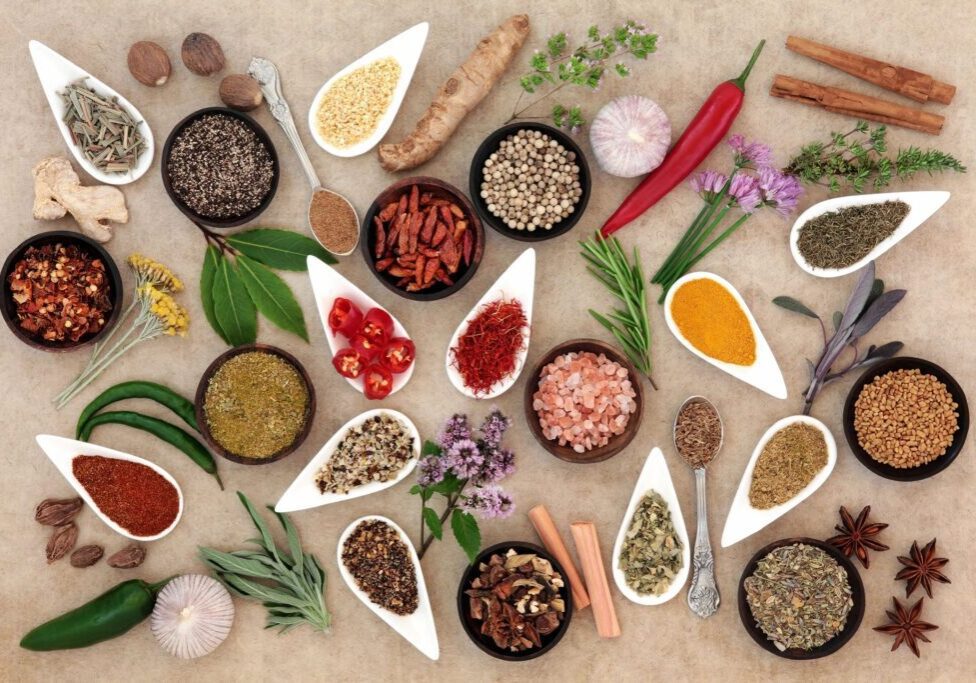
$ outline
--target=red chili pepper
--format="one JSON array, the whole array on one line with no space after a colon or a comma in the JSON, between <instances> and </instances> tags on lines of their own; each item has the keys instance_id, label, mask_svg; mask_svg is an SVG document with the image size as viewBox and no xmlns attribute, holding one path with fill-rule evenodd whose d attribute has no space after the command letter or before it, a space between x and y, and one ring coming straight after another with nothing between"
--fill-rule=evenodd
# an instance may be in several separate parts
<instances>
[{"instance_id":1,"label":"red chili pepper","mask_svg":"<svg viewBox=\"0 0 976 683\"><path fill-rule=\"evenodd\" d=\"M333 333L342 335L349 339L355 334L359 327L363 317L361 311L349 300L338 296L334 301L328 319L328 324Z\"/></svg>"},{"instance_id":2,"label":"red chili pepper","mask_svg":"<svg viewBox=\"0 0 976 683\"><path fill-rule=\"evenodd\" d=\"M365 336L380 346L384 345L386 341L393 337L394 330L394 326L392 318L386 311L380 308L371 308L365 315L360 326L359 333Z\"/></svg>"},{"instance_id":3,"label":"red chili pepper","mask_svg":"<svg viewBox=\"0 0 976 683\"><path fill-rule=\"evenodd\" d=\"M606 238L637 218L661 199L690 174L725 136L740 111L744 97L745 82L766 42L761 40L744 71L738 78L724 82L717 86L667 155L661 165L645 177L607 220L601 229L601 234Z\"/></svg>"},{"instance_id":4,"label":"red chili pepper","mask_svg":"<svg viewBox=\"0 0 976 683\"><path fill-rule=\"evenodd\" d=\"M397 337L390 340L388 344L383 350L380 356L380 363L392 372L397 374L405 372L413 364L415 357L415 345L410 339Z\"/></svg>"},{"instance_id":5,"label":"red chili pepper","mask_svg":"<svg viewBox=\"0 0 976 683\"><path fill-rule=\"evenodd\" d=\"M382 337L378 342L361 333L354 335L351 341L352 347L367 362L372 361L385 345L386 340Z\"/></svg>"},{"instance_id":6,"label":"red chili pepper","mask_svg":"<svg viewBox=\"0 0 976 683\"><path fill-rule=\"evenodd\" d=\"M364 394L367 399L374 400L382 399L389 395L392 389L393 379L391 372L386 368L378 364L372 364L366 371L364 378Z\"/></svg>"},{"instance_id":7,"label":"red chili pepper","mask_svg":"<svg viewBox=\"0 0 976 683\"><path fill-rule=\"evenodd\" d=\"M338 373L344 377L354 379L360 376L365 369L367 360L356 349L352 348L346 348L337 352L334 357L332 363Z\"/></svg>"}]
</instances>

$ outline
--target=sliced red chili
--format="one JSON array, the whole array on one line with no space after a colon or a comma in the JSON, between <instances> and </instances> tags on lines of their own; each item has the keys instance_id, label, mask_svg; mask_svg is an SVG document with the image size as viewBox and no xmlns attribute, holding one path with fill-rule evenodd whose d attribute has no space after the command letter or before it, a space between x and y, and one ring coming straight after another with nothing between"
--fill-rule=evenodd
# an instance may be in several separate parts
<instances>
[{"instance_id":1,"label":"sliced red chili","mask_svg":"<svg viewBox=\"0 0 976 683\"><path fill-rule=\"evenodd\" d=\"M356 333L360 326L363 317L361 311L349 300L338 296L334 301L328 319L328 324L333 333L342 335L349 339Z\"/></svg>"},{"instance_id":2,"label":"sliced red chili","mask_svg":"<svg viewBox=\"0 0 976 683\"><path fill-rule=\"evenodd\" d=\"M371 308L363 317L359 332L380 346L384 345L387 341L393 337L394 331L394 327L392 317L384 310L380 308Z\"/></svg>"},{"instance_id":3,"label":"sliced red chili","mask_svg":"<svg viewBox=\"0 0 976 683\"><path fill-rule=\"evenodd\" d=\"M393 384L393 377L391 371L381 365L374 363L366 369L364 377L364 394L367 399L376 400L384 398L390 394Z\"/></svg>"},{"instance_id":4,"label":"sliced red chili","mask_svg":"<svg viewBox=\"0 0 976 683\"><path fill-rule=\"evenodd\" d=\"M352 337L351 343L353 349L355 349L366 362L371 361L383 350L385 343L385 338L375 341L362 333L358 333Z\"/></svg>"},{"instance_id":5,"label":"sliced red chili","mask_svg":"<svg viewBox=\"0 0 976 683\"><path fill-rule=\"evenodd\" d=\"M401 337L392 338L380 355L380 363L392 372L396 374L405 372L413 364L415 357L415 344L409 339Z\"/></svg>"},{"instance_id":6,"label":"sliced red chili","mask_svg":"<svg viewBox=\"0 0 976 683\"><path fill-rule=\"evenodd\" d=\"M334 367L341 376L354 379L362 375L366 367L366 360L355 348L346 348L337 352L334 357L332 362Z\"/></svg>"}]
</instances>

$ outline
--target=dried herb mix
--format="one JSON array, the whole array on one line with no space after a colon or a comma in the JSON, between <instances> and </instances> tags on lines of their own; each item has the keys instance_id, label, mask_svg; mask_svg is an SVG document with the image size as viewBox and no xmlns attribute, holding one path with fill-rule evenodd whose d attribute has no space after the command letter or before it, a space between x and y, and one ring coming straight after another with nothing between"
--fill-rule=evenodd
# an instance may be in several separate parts
<instances>
[{"instance_id":1,"label":"dried herb mix","mask_svg":"<svg viewBox=\"0 0 976 683\"><path fill-rule=\"evenodd\" d=\"M804 223L798 234L797 247L808 264L818 268L842 268L850 266L866 256L871 250L895 231L909 213L910 205L901 201L886 201L877 203L846 207L839 210L825 213Z\"/></svg>"},{"instance_id":2,"label":"dried herb mix","mask_svg":"<svg viewBox=\"0 0 976 683\"><path fill-rule=\"evenodd\" d=\"M393 416L382 414L370 418L347 432L337 446L335 451L316 475L316 483L321 493L344 494L355 488L371 482L385 482L395 478L414 455L414 440L403 423Z\"/></svg>"},{"instance_id":3,"label":"dried herb mix","mask_svg":"<svg viewBox=\"0 0 976 683\"><path fill-rule=\"evenodd\" d=\"M749 502L753 508L765 510L787 502L803 490L827 464L828 457L826 440L821 430L806 423L796 422L778 431L768 440L756 461L749 490Z\"/></svg>"},{"instance_id":4,"label":"dried herb mix","mask_svg":"<svg viewBox=\"0 0 976 683\"><path fill-rule=\"evenodd\" d=\"M342 550L342 561L354 578L360 589L366 593L372 602L398 615L409 615L416 611L419 600L415 567L409 550L395 529L382 520L368 519L361 522L345 540Z\"/></svg>"},{"instance_id":5,"label":"dried herb mix","mask_svg":"<svg viewBox=\"0 0 976 683\"><path fill-rule=\"evenodd\" d=\"M638 594L660 596L666 592L683 566L683 546L676 532L668 505L658 492L651 490L645 494L636 508L618 560L618 567L624 572L627 584Z\"/></svg>"},{"instance_id":6,"label":"dried herb mix","mask_svg":"<svg viewBox=\"0 0 976 683\"><path fill-rule=\"evenodd\" d=\"M132 116L130 112L119 104L117 97L106 98L84 84L85 78L69 84L60 95L65 107L63 121L70 131L73 142L78 146L83 156L99 170L106 173L124 173L129 171L137 164L139 156L147 149L146 142L138 130L139 123Z\"/></svg>"}]
</instances>

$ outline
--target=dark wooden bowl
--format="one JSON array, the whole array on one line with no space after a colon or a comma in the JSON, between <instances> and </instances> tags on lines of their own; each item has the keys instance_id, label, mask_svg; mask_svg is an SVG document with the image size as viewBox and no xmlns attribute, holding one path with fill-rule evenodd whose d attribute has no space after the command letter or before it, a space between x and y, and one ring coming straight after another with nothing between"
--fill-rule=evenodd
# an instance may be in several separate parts
<instances>
[{"instance_id":1,"label":"dark wooden bowl","mask_svg":"<svg viewBox=\"0 0 976 683\"><path fill-rule=\"evenodd\" d=\"M565 571L555 558L543 548L527 542L515 541L496 544L481 551L473 563L464 571L457 591L457 605L459 617L465 633L478 648L495 658L507 661L526 661L539 657L548 652L560 641L567 631L573 612L573 602L572 593ZM481 622L469 616L469 600L465 593L473 579L478 575L478 565L495 553L504 553L513 548L519 553L533 553L550 562L554 570L563 577L565 584L562 590L565 607L564 619L553 633L540 637L543 646L518 653L497 647L492 639L480 634Z\"/></svg>"},{"instance_id":2,"label":"dark wooden bowl","mask_svg":"<svg viewBox=\"0 0 976 683\"><path fill-rule=\"evenodd\" d=\"M425 176L413 176L399 180L388 187L379 194L370 206L363 219L360 246L365 259L371 271L384 286L402 297L417 301L431 301L445 298L458 291L473 277L479 266L483 256L485 241L484 228L470 200L458 189L450 184L436 178ZM409 292L395 285L400 278L375 270L375 257L376 235L372 221L382 208L399 196L406 189L419 183L421 192L430 192L436 197L450 200L460 206L467 216L474 233L475 241L470 265L466 267L462 264L454 278L454 284L450 286L440 283L420 292Z\"/></svg>"},{"instance_id":3,"label":"dark wooden bowl","mask_svg":"<svg viewBox=\"0 0 976 683\"><path fill-rule=\"evenodd\" d=\"M211 449L216 453L233 462L249 465L263 465L282 459L299 448L307 437L311 429L316 407L315 391L309 375L297 358L285 351L270 345L255 343L232 348L219 356L207 367L200 380L195 395L195 408L196 418L201 434ZM250 458L237 455L229 452L214 440L210 432L204 408L204 398L211 379L219 368L232 357L252 351L259 351L275 355L285 360L297 370L307 389L309 398L303 427L292 443L270 457L264 458Z\"/></svg>"},{"instance_id":4,"label":"dark wooden bowl","mask_svg":"<svg viewBox=\"0 0 976 683\"><path fill-rule=\"evenodd\" d=\"M160 166L164 188L172 201L185 215L195 222L219 229L235 227L253 220L267 208L276 194L280 176L280 166L277 152L270 138L262 126L245 114L225 107L208 107L191 113L179 122L169 134L163 147ZM252 129L260 141L266 146L273 162L273 174L270 189L260 204L250 212L239 217L215 218L202 216L186 205L173 189L167 169L172 146L178 134L188 125L204 116L214 114L222 114L239 120Z\"/></svg>"},{"instance_id":5,"label":"dark wooden bowl","mask_svg":"<svg viewBox=\"0 0 976 683\"><path fill-rule=\"evenodd\" d=\"M642 376L626 356L610 345L595 339L574 339L558 345L547 352L537 363L525 384L524 409L526 420L534 437L546 451L565 461L573 463L594 463L606 460L622 451L635 437L642 421L644 396L642 382ZM568 446L561 446L555 441L550 441L543 435L537 414L533 407L533 394L538 390L538 382L542 369L559 355L574 351L589 351L598 355L602 353L627 369L635 390L636 412L629 417L624 433L614 437L604 446L592 449L584 453L578 453Z\"/></svg>"},{"instance_id":6,"label":"dark wooden bowl","mask_svg":"<svg viewBox=\"0 0 976 683\"><path fill-rule=\"evenodd\" d=\"M114 261L107 251L97 242L78 232L58 230L37 234L25 240L12 250L4 262L2 270L3 295L2 316L7 325L16 337L26 344L34 348L50 352L63 352L70 351L93 344L104 338L118 321L123 301L123 285L120 273ZM39 247L56 243L63 243L67 245L75 245L96 256L104 262L110 287L110 294L112 305L104 326L97 333L83 337L77 343L69 340L47 342L28 333L19 326L16 313L16 305L12 298L12 293L8 279L11 272L29 247Z\"/></svg>"},{"instance_id":7,"label":"dark wooden bowl","mask_svg":"<svg viewBox=\"0 0 976 683\"><path fill-rule=\"evenodd\" d=\"M739 582L738 593L738 611L743 625L753 639L764 649L777 656L792 660L807 660L825 657L839 650L854 636L862 621L865 608L865 596L864 587L858 572L853 563L834 547L822 541L803 537L778 540L760 549L746 565ZM825 551L832 557L846 570L852 593L853 605L848 615L844 628L833 638L819 647L811 650L792 648L781 651L776 646L757 625L747 601L744 581L754 573L759 561L776 548L801 543L819 548Z\"/></svg>"},{"instance_id":8,"label":"dark wooden bowl","mask_svg":"<svg viewBox=\"0 0 976 683\"><path fill-rule=\"evenodd\" d=\"M950 466L962 450L969 430L969 414L968 403L963 389L953 377L941 367L927 360L910 357L895 357L872 366L853 384L848 394L843 413L844 431L849 446L856 457L867 469L885 478L898 481L915 481L931 477ZM901 369L919 369L922 373L935 376L940 382L944 383L958 406L958 429L946 453L930 462L914 468L898 468L876 461L860 446L854 424L855 404L864 386L870 383L876 378L889 372Z\"/></svg>"},{"instance_id":9,"label":"dark wooden bowl","mask_svg":"<svg viewBox=\"0 0 976 683\"><path fill-rule=\"evenodd\" d=\"M493 229L509 238L521 241L536 242L551 239L567 233L579 222L588 204L592 186L592 178L586 158L581 148L569 135L558 129L542 123L525 121L519 121L503 126L492 133L483 141L474 154L469 172L469 192L479 215L485 223ZM550 136L576 155L576 164L580 167L579 180L582 192L573 214L549 230L540 230L532 231L512 229L488 210L487 204L481 196L484 163L490 155L498 150L501 142L508 136L521 130L540 131Z\"/></svg>"}]
</instances>

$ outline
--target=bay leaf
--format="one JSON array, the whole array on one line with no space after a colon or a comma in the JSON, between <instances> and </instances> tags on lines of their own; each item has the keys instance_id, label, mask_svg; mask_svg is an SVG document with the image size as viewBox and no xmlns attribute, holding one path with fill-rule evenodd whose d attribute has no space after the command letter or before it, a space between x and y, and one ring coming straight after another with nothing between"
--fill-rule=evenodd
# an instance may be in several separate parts
<instances>
[{"instance_id":1,"label":"bay leaf","mask_svg":"<svg viewBox=\"0 0 976 683\"><path fill-rule=\"evenodd\" d=\"M257 310L239 274L236 266L224 257L220 262L213 289L214 314L220 328L224 333L226 342L233 346L253 343L256 339L257 329Z\"/></svg>"},{"instance_id":2,"label":"bay leaf","mask_svg":"<svg viewBox=\"0 0 976 683\"><path fill-rule=\"evenodd\" d=\"M312 255L329 264L335 264L337 260L314 240L297 232L268 228L256 228L234 234L227 238L227 242L245 256L269 267L282 270L307 271L306 257Z\"/></svg>"},{"instance_id":3,"label":"bay leaf","mask_svg":"<svg viewBox=\"0 0 976 683\"><path fill-rule=\"evenodd\" d=\"M289 286L275 273L258 262L240 253L236 260L241 279L258 311L278 327L295 334L308 341L309 339L303 313Z\"/></svg>"},{"instance_id":4,"label":"bay leaf","mask_svg":"<svg viewBox=\"0 0 976 683\"><path fill-rule=\"evenodd\" d=\"M227 343L231 344L216 318L214 300L214 284L223 258L218 248L210 244L206 249L200 280L201 303L207 320L216 333Z\"/></svg>"}]
</instances>

